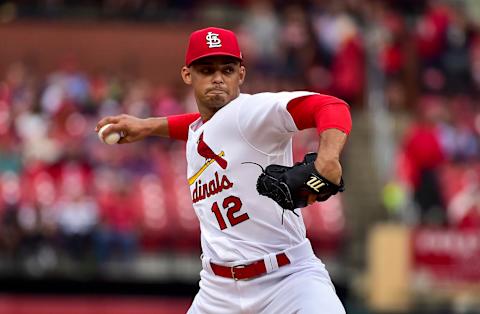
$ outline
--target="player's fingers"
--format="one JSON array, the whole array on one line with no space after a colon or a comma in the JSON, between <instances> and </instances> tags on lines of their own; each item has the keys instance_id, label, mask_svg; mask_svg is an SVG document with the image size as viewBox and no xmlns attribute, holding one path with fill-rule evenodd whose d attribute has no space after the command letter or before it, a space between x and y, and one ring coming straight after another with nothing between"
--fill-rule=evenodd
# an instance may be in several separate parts
<instances>
[{"instance_id":1,"label":"player's fingers","mask_svg":"<svg viewBox=\"0 0 480 314\"><path fill-rule=\"evenodd\" d=\"M125 144L130 143L134 141L135 141L133 137L128 134L125 130L119 130L121 131L116 131L120 133L120 140L116 143L119 144Z\"/></svg>"},{"instance_id":2,"label":"player's fingers","mask_svg":"<svg viewBox=\"0 0 480 314\"><path fill-rule=\"evenodd\" d=\"M123 136L125 137L121 137L119 141L116 143L121 144L126 144L131 142L126 138L128 137Z\"/></svg>"},{"instance_id":3,"label":"player's fingers","mask_svg":"<svg viewBox=\"0 0 480 314\"><path fill-rule=\"evenodd\" d=\"M104 125L109 124L115 124L119 122L120 120L120 116L109 116L102 118L97 124L95 128L95 132L98 132Z\"/></svg>"},{"instance_id":4,"label":"player's fingers","mask_svg":"<svg viewBox=\"0 0 480 314\"><path fill-rule=\"evenodd\" d=\"M126 131L127 127L125 123L120 122L118 123L113 123L106 128L103 132L103 136L104 135L110 134L116 132L126 134Z\"/></svg>"}]
</instances>

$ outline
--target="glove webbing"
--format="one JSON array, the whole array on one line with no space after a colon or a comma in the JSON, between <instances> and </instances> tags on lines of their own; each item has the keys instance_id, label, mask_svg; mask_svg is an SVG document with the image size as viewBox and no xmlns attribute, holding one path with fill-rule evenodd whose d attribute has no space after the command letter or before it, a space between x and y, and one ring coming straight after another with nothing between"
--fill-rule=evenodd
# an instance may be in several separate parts
<instances>
[{"instance_id":1,"label":"glove webbing","mask_svg":"<svg viewBox=\"0 0 480 314\"><path fill-rule=\"evenodd\" d=\"M294 203L289 189L287 184L270 175L266 173L264 168L260 164L252 162L243 162L242 164L250 163L256 165L260 167L262 171L262 175L268 178L270 187L268 187L265 181L261 181L264 185L264 187L259 189L258 185L260 181L257 181L257 190L269 191L263 195L273 199L283 199L282 203L284 203L288 206L282 206L282 220L281 222L283 226L285 210L288 210L284 207L292 208L294 207ZM295 211L295 209L287 209L294 213L298 217L300 216ZM281 188L280 185L284 186L286 188ZM276 188L272 190L271 187Z\"/></svg>"}]
</instances>

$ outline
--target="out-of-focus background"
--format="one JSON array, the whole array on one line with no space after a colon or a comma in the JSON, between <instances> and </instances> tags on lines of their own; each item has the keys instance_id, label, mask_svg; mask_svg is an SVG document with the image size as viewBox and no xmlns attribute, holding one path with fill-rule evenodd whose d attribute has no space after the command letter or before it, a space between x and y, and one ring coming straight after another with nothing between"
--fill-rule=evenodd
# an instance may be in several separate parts
<instances>
[{"instance_id":1,"label":"out-of-focus background","mask_svg":"<svg viewBox=\"0 0 480 314\"><path fill-rule=\"evenodd\" d=\"M0 314L185 313L198 287L200 265L199 230L187 187L184 143L154 138L130 145L102 145L93 129L100 117L124 113L145 117L196 111L193 95L179 77L189 33L204 26L219 26L234 29L239 36L248 73L243 92L310 90L334 95L350 102L354 126L342 159L347 192L303 210L309 236L319 257L325 262L348 313L463 313L480 313L480 28L480 0L241 0L231 1L157 0L66 0L0 1ZM317 147L314 131L300 133L295 139L296 160Z\"/></svg>"}]
</instances>

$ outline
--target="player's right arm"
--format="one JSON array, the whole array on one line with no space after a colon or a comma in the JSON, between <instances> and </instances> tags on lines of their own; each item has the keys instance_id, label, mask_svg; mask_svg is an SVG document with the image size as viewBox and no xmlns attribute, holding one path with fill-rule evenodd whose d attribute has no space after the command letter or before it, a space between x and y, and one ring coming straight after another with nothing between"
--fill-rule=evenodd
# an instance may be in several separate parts
<instances>
[{"instance_id":1,"label":"player's right arm","mask_svg":"<svg viewBox=\"0 0 480 314\"><path fill-rule=\"evenodd\" d=\"M102 119L98 122L95 131L98 132L105 124L113 124L104 131L105 136L116 131L124 135L119 142L120 144L136 142L143 139L148 136L157 136L175 139L187 140L188 134L188 128L191 123L199 118L199 113L188 113L190 114L174 115L175 116L161 117L139 118L125 114L114 116L109 116Z\"/></svg>"}]
</instances>

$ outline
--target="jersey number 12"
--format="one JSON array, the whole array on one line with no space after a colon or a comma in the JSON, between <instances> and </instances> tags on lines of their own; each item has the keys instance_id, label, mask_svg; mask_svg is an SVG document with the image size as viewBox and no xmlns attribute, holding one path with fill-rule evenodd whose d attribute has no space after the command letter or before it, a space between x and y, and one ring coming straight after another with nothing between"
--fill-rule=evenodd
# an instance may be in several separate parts
<instances>
[{"instance_id":1,"label":"jersey number 12","mask_svg":"<svg viewBox=\"0 0 480 314\"><path fill-rule=\"evenodd\" d=\"M223 200L222 205L223 209L227 211L226 216L229 222L232 227L244 221L249 219L248 213L244 213L238 216L234 215L240 210L242 206L242 202L238 197L234 196L228 196ZM228 227L224 219L218 204L217 202L214 202L212 206L212 211L215 215L221 230L222 230Z\"/></svg>"}]
</instances>

